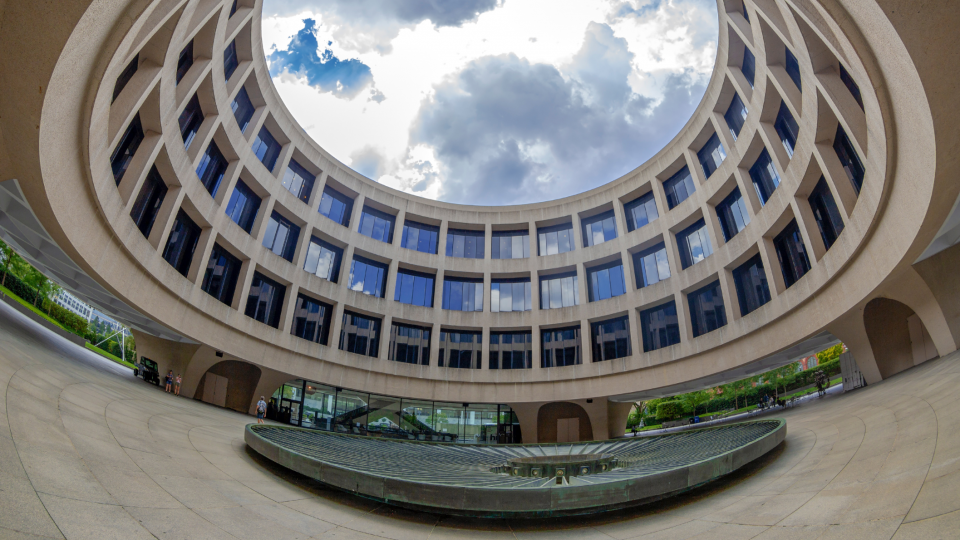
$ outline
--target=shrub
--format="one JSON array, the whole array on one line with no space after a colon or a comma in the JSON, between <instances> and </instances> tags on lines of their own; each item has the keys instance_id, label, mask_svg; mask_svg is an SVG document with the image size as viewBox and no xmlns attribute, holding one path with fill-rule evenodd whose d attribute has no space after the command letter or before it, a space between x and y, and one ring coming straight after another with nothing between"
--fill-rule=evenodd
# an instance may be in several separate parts
<instances>
[{"instance_id":1,"label":"shrub","mask_svg":"<svg viewBox=\"0 0 960 540\"><path fill-rule=\"evenodd\" d=\"M684 413L684 406L678 401L664 401L657 404L656 415L656 420L659 422L667 421L681 417Z\"/></svg>"},{"instance_id":2,"label":"shrub","mask_svg":"<svg viewBox=\"0 0 960 540\"><path fill-rule=\"evenodd\" d=\"M68 330L80 336L85 336L88 324L84 318L58 305L45 300L43 310L48 312L50 317L59 323Z\"/></svg>"}]
</instances>

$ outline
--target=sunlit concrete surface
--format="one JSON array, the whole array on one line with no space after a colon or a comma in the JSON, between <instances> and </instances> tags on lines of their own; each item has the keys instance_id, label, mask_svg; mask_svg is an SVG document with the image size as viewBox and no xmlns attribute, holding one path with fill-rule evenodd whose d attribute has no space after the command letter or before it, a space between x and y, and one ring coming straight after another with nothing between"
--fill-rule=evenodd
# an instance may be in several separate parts
<instances>
[{"instance_id":1,"label":"sunlit concrete surface","mask_svg":"<svg viewBox=\"0 0 960 540\"><path fill-rule=\"evenodd\" d=\"M167 394L132 377L129 371L66 342L0 303L0 419L0 538L270 538L424 539L429 538L697 538L820 539L956 538L960 530L960 395L956 391L960 373L958 353L922 365L871 387L785 411L789 433L783 448L761 464L711 486L652 507L588 518L513 522L457 519L401 510L332 491L272 467L249 452L243 442L243 427L251 417Z\"/></svg>"}]
</instances>

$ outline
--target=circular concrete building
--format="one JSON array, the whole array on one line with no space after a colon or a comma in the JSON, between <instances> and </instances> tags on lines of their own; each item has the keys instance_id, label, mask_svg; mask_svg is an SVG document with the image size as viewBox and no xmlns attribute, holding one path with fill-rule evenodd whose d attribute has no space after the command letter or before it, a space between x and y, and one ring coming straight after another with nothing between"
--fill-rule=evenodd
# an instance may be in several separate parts
<instances>
[{"instance_id":1,"label":"circular concrete building","mask_svg":"<svg viewBox=\"0 0 960 540\"><path fill-rule=\"evenodd\" d=\"M560 200L504 207L465 206L426 200L385 187L352 171L307 137L279 98L268 73L261 44L261 3L254 0L81 1L0 3L0 131L0 235L34 264L75 294L134 328L139 354L183 375L184 395L251 413L260 395L275 395L284 420L300 426L354 432L372 430L382 410L402 419L409 408L453 411L465 420L446 440L526 443L609 439L621 435L631 401L709 387L782 365L842 340L868 385L955 349L960 342L959 211L960 78L956 74L960 9L944 0L908 12L901 2L881 0L719 0L719 43L716 65L702 102L681 132L649 161L598 188Z\"/></svg>"}]
</instances>

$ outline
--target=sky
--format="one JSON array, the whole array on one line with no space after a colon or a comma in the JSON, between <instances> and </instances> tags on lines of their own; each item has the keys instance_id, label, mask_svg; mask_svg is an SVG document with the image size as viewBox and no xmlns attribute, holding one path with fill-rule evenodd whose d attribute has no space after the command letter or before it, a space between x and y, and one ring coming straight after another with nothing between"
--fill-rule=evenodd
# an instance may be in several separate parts
<instances>
[{"instance_id":1,"label":"sky","mask_svg":"<svg viewBox=\"0 0 960 540\"><path fill-rule=\"evenodd\" d=\"M500 205L547 201L579 193L609 182L636 168L673 138L691 116L703 96L715 63L718 25L716 0L263 0L263 41L270 73L282 99L306 132L332 155L365 176L396 189L427 198L463 204Z\"/></svg>"}]
</instances>

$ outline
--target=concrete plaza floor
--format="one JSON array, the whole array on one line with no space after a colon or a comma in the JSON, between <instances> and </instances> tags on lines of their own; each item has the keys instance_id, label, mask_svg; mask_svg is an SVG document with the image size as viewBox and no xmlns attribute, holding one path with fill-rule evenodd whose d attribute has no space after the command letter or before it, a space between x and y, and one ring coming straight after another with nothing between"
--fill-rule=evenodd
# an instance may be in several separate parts
<instances>
[{"instance_id":1,"label":"concrete plaza floor","mask_svg":"<svg viewBox=\"0 0 960 540\"><path fill-rule=\"evenodd\" d=\"M884 382L847 394L818 400L783 412L788 421L788 440L761 462L704 488L652 506L591 517L530 521L489 521L443 517L398 509L330 490L279 469L250 453L242 442L243 427L252 418L166 393L132 377L130 371L62 340L0 302L0 538L112 538L377 539L493 538L660 539L916 539L960 538L960 353L927 363Z\"/></svg>"}]
</instances>

